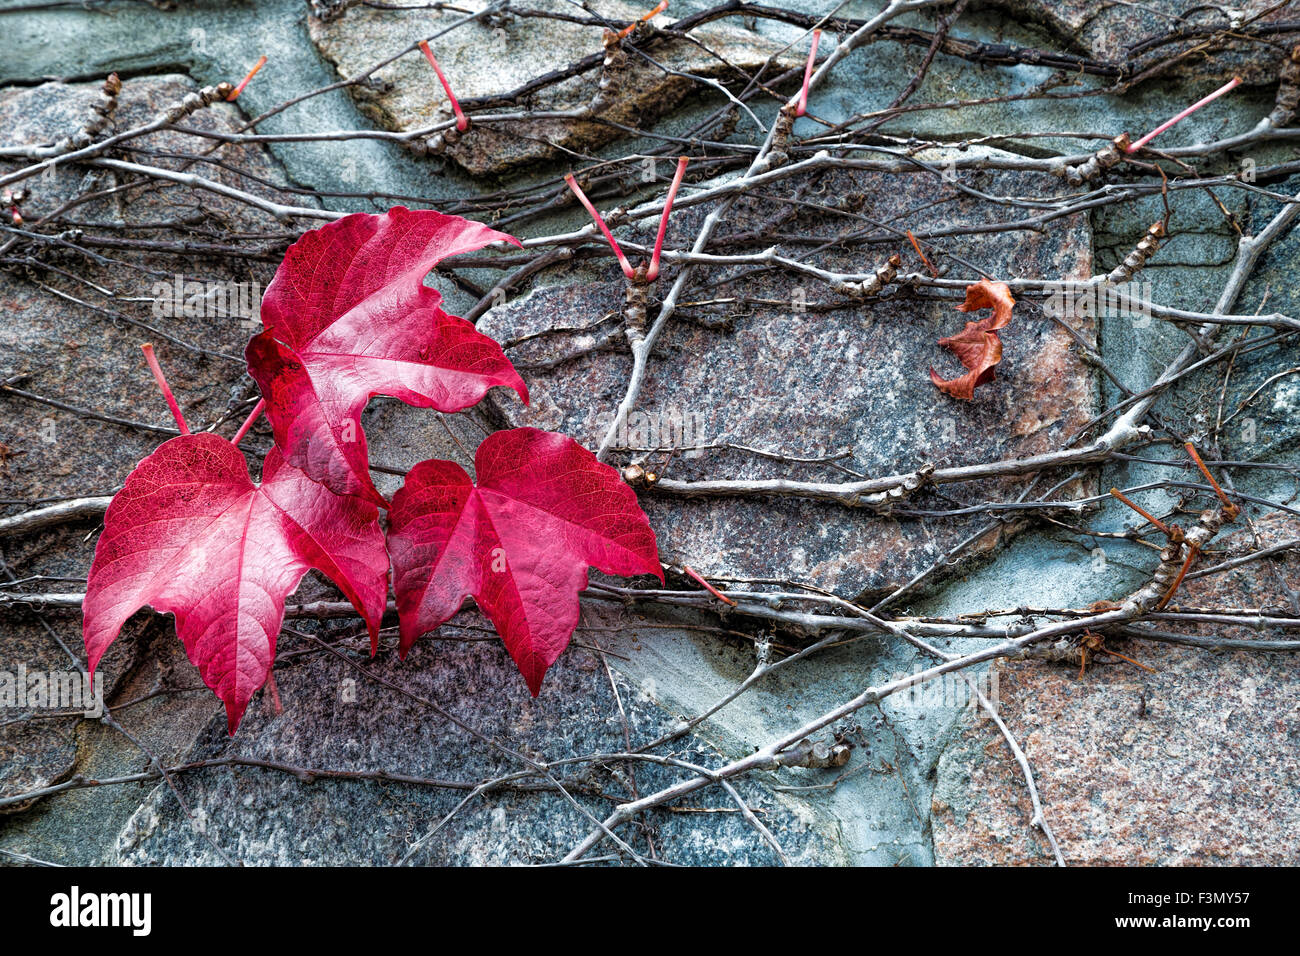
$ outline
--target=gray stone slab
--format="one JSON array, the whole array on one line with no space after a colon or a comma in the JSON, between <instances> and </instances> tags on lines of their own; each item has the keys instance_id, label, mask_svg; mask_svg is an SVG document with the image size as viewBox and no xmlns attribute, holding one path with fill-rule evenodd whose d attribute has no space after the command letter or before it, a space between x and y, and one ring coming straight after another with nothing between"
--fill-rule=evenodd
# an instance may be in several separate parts
<instances>
[{"instance_id":1,"label":"gray stone slab","mask_svg":"<svg viewBox=\"0 0 1300 956\"><path fill-rule=\"evenodd\" d=\"M805 55L731 20L706 25L693 32L696 43L674 40L654 44L646 51L651 61L630 53L618 71L618 81L594 107L601 76L599 67L560 81L529 97L524 104L506 103L498 112L583 110L613 124L632 126L653 121L679 104L696 86L687 73L736 86L764 67L771 76L803 62ZM502 97L540 76L592 55L603 55L602 26L557 19L508 17L465 24L430 44L459 101ZM447 155L473 175L498 174L526 164L584 153L626 135L612 125L563 119L540 119L472 129L447 149ZM309 22L313 41L344 78L356 76L440 28L488 5L484 0L475 0L466 6L436 14L427 11L353 8L337 18ZM417 50L373 73L368 83L350 87L361 109L383 127L404 131L422 129L454 116L433 70ZM592 10L610 22L626 23L643 15L648 8L616 0L607 0ZM666 13L655 19L656 26L671 27L674 17ZM555 12L583 16L578 9Z\"/></svg>"},{"instance_id":2,"label":"gray stone slab","mask_svg":"<svg viewBox=\"0 0 1300 956\"><path fill-rule=\"evenodd\" d=\"M201 737L191 758L245 757L277 761L308 770L381 771L464 784L511 773L521 765L459 728L411 695L434 702L487 736L538 761L626 750L624 716L634 741L654 736L677 722L625 678L615 675L619 698L594 647L607 644L605 632L580 628L573 646L551 670L541 697L532 699L497 636L472 613L463 619L468 629L445 628L419 642L403 664L388 647L377 660L349 651L374 681L336 657L286 637L280 655L308 652L276 668L283 714L275 715L265 692L247 713L237 738L229 739L218 716ZM399 861L418 839L452 816L411 861L426 864L531 864L557 861L592 828L591 820L558 794L534 791L487 793L456 810L467 791L402 783L304 779L289 773L261 769L220 767L183 775L176 784L195 814L187 821L173 793L160 786L121 830L115 862L129 864L222 862L199 828L231 858L246 864L391 864ZM650 815L648 832L632 826L621 833L639 853L649 855L652 840L658 859L691 864L771 863L773 853L717 789L690 799L680 811ZM790 802L747 780L739 788L792 858L805 862L837 859L837 851ZM601 817L631 795L632 780L621 765L582 764L556 770L586 812ZM634 768L637 791L650 793L686 772L645 765ZM720 755L705 741L687 738L673 752L686 761L715 765Z\"/></svg>"},{"instance_id":3,"label":"gray stone slab","mask_svg":"<svg viewBox=\"0 0 1300 956\"><path fill-rule=\"evenodd\" d=\"M1073 41L1098 60L1149 67L1161 60L1174 59L1174 65L1159 74L1162 79L1228 80L1236 74L1253 83L1275 81L1287 43L1271 44L1269 35L1255 41L1240 35L1243 24L1260 26L1295 20L1294 12L1269 0L1247 0L1230 8L1207 6L1194 0L1160 0L1150 3L1098 3L1093 0L996 0L991 4Z\"/></svg>"}]
</instances>

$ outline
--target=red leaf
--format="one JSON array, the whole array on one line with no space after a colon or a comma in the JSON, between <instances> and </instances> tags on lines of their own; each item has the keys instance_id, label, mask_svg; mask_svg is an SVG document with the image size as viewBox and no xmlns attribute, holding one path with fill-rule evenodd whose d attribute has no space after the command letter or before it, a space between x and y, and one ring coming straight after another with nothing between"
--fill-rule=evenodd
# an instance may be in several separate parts
<instances>
[{"instance_id":1,"label":"red leaf","mask_svg":"<svg viewBox=\"0 0 1300 956\"><path fill-rule=\"evenodd\" d=\"M512 387L527 403L527 388L496 342L476 331L471 323L442 311L440 293L423 285L424 276L443 259L499 240L519 244L514 238L477 223L432 211L398 207L382 215L354 214L303 235L288 251L262 301L261 316L265 330L251 341L246 351L250 373L262 390L276 442L288 462L337 493L360 495L388 507L370 480L366 442L359 417L371 395L391 395L410 405L454 412L478 403L492 386Z\"/></svg>"},{"instance_id":2,"label":"red leaf","mask_svg":"<svg viewBox=\"0 0 1300 956\"><path fill-rule=\"evenodd\" d=\"M579 594L587 585L588 565L618 575L654 574L663 580L654 535L632 491L610 466L599 463L593 454L566 436L527 428L495 432L482 443L476 455L477 487L455 463L430 459L416 466L392 501L388 537L401 630L401 650L404 655L417 638L451 618L470 594L494 623L535 697L546 671L565 648L579 619Z\"/></svg>"},{"instance_id":3,"label":"red leaf","mask_svg":"<svg viewBox=\"0 0 1300 956\"><path fill-rule=\"evenodd\" d=\"M942 380L931 367L930 378L937 387L954 398L973 401L976 386L994 380L994 368L1002 359L1002 344L995 331L1007 325L1011 319L1014 302L1006 283L982 279L967 287L965 301L957 307L959 311L967 312L992 309L991 315L976 322L967 322L962 332L939 340L938 344L951 350L968 370L968 374L949 380Z\"/></svg>"},{"instance_id":4,"label":"red leaf","mask_svg":"<svg viewBox=\"0 0 1300 956\"><path fill-rule=\"evenodd\" d=\"M145 604L175 615L177 633L205 681L225 703L232 735L252 695L264 684L271 670L286 599L311 567L333 580L366 620L374 647L387 597L387 559L376 506L359 498L337 496L285 463L275 448L267 455L260 487L251 482L242 453L216 435L204 433L170 439L138 465L108 508L88 580L84 606L83 634L92 672L129 617Z\"/></svg>"}]
</instances>

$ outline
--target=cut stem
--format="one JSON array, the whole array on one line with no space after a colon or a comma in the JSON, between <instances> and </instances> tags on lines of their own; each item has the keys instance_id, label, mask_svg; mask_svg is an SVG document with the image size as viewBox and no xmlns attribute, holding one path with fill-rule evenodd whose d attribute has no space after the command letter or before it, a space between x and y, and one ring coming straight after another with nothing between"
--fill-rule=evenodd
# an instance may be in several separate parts
<instances>
[{"instance_id":1,"label":"cut stem","mask_svg":"<svg viewBox=\"0 0 1300 956\"><path fill-rule=\"evenodd\" d=\"M801 89L795 112L795 116L803 116L806 112L810 81L813 73L815 62L815 57L821 34L821 29L814 29L810 49L806 65Z\"/></svg>"},{"instance_id":2,"label":"cut stem","mask_svg":"<svg viewBox=\"0 0 1300 956\"><path fill-rule=\"evenodd\" d=\"M602 231L613 251L627 279L632 280L635 276L635 271L622 251L605 221L577 183L572 174L566 174L564 178L568 186L591 216Z\"/></svg>"},{"instance_id":3,"label":"cut stem","mask_svg":"<svg viewBox=\"0 0 1300 956\"><path fill-rule=\"evenodd\" d=\"M1226 493L1211 474L1192 443L1186 442L1185 448L1203 475L1212 487L1216 495L1224 506L1231 511L1234 517L1239 507L1229 499Z\"/></svg>"},{"instance_id":4,"label":"cut stem","mask_svg":"<svg viewBox=\"0 0 1300 956\"><path fill-rule=\"evenodd\" d=\"M1222 87L1187 108L1126 147L1125 152L1131 154L1139 150L1158 135L1209 103L1230 91L1242 83L1242 78L1237 76Z\"/></svg>"},{"instance_id":5,"label":"cut stem","mask_svg":"<svg viewBox=\"0 0 1300 956\"><path fill-rule=\"evenodd\" d=\"M662 0L659 4L647 13L617 33L617 39L622 40L631 34L639 26L665 10L668 6L668 0Z\"/></svg>"},{"instance_id":6,"label":"cut stem","mask_svg":"<svg viewBox=\"0 0 1300 956\"><path fill-rule=\"evenodd\" d=\"M1167 536L1171 534L1169 527L1161 521L1146 511L1122 493L1117 488L1111 487L1110 494L1118 500L1123 503L1143 517L1149 523Z\"/></svg>"},{"instance_id":7,"label":"cut stem","mask_svg":"<svg viewBox=\"0 0 1300 956\"><path fill-rule=\"evenodd\" d=\"M726 604L733 607L739 606L736 601L728 597L717 589L692 568L688 565L683 565L683 571L716 598Z\"/></svg>"},{"instance_id":8,"label":"cut stem","mask_svg":"<svg viewBox=\"0 0 1300 956\"><path fill-rule=\"evenodd\" d=\"M241 426L231 441L233 445L238 446L252 426L260 416L264 410L265 406L265 400L261 398L255 406L245 421Z\"/></svg>"},{"instance_id":9,"label":"cut stem","mask_svg":"<svg viewBox=\"0 0 1300 956\"><path fill-rule=\"evenodd\" d=\"M268 677L267 686L269 692L270 700L273 712L276 716L282 715L284 711L283 705L278 690L278 688L273 671Z\"/></svg>"},{"instance_id":10,"label":"cut stem","mask_svg":"<svg viewBox=\"0 0 1300 956\"><path fill-rule=\"evenodd\" d=\"M456 129L463 133L469 129L469 121L463 112L439 64L431 50L427 41L421 41L418 45L435 72L441 84L457 118Z\"/></svg>"},{"instance_id":11,"label":"cut stem","mask_svg":"<svg viewBox=\"0 0 1300 956\"><path fill-rule=\"evenodd\" d=\"M668 191L651 259L646 274L646 281L653 282L658 276L660 268L660 257L672 206L682 181L689 159L685 156L681 156L678 161L676 172Z\"/></svg>"},{"instance_id":12,"label":"cut stem","mask_svg":"<svg viewBox=\"0 0 1300 956\"><path fill-rule=\"evenodd\" d=\"M248 74L244 77L227 97L227 101L235 101L244 89L265 64L269 58L265 55L262 55Z\"/></svg>"},{"instance_id":13,"label":"cut stem","mask_svg":"<svg viewBox=\"0 0 1300 956\"><path fill-rule=\"evenodd\" d=\"M1189 544L1186 558L1177 576L1162 598L1155 607L1155 611L1161 611L1167 606L1180 586L1192 564L1199 555L1199 547Z\"/></svg>"},{"instance_id":14,"label":"cut stem","mask_svg":"<svg viewBox=\"0 0 1300 956\"><path fill-rule=\"evenodd\" d=\"M1152 673L1156 673L1155 668L1151 667L1121 653L1112 650L1108 648L1104 648L1102 652L1125 661L1144 670Z\"/></svg>"},{"instance_id":15,"label":"cut stem","mask_svg":"<svg viewBox=\"0 0 1300 956\"><path fill-rule=\"evenodd\" d=\"M164 397L182 435L189 435L190 432L179 405L172 392L166 380L151 343L145 343L141 347L151 371Z\"/></svg>"},{"instance_id":16,"label":"cut stem","mask_svg":"<svg viewBox=\"0 0 1300 956\"><path fill-rule=\"evenodd\" d=\"M940 275L923 251L920 245L910 230L905 233L911 243L914 249L927 269L934 278Z\"/></svg>"}]
</instances>

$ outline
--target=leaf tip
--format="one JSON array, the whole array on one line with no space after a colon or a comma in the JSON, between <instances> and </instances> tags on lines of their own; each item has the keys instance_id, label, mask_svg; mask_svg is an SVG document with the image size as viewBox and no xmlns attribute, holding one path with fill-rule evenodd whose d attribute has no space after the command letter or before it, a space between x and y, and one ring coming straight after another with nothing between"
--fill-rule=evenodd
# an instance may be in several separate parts
<instances>
[{"instance_id":1,"label":"leaf tip","mask_svg":"<svg viewBox=\"0 0 1300 956\"><path fill-rule=\"evenodd\" d=\"M228 736L233 737L236 733L247 707L247 701L241 703L233 699L225 700L225 705L227 714Z\"/></svg>"},{"instance_id":2,"label":"leaf tip","mask_svg":"<svg viewBox=\"0 0 1300 956\"><path fill-rule=\"evenodd\" d=\"M530 407L530 394L527 385L511 364L511 370L514 375L515 382L509 383L508 387L515 391L525 407Z\"/></svg>"}]
</instances>

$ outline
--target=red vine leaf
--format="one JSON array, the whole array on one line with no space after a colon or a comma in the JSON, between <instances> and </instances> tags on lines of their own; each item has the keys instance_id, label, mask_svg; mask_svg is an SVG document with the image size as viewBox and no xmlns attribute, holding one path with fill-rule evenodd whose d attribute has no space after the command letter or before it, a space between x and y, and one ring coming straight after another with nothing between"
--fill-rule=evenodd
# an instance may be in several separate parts
<instances>
[{"instance_id":1,"label":"red vine leaf","mask_svg":"<svg viewBox=\"0 0 1300 956\"><path fill-rule=\"evenodd\" d=\"M127 619L144 605L175 614L176 632L207 685L226 703L229 730L233 734L248 703L270 674L285 601L311 567L333 580L367 622L374 647L387 598L387 559L376 506L360 498L337 496L285 463L275 448L266 457L260 487L250 480L243 455L230 443L208 432L170 439L139 464L109 506L88 579L84 607L83 633L91 674Z\"/></svg>"},{"instance_id":2,"label":"red vine leaf","mask_svg":"<svg viewBox=\"0 0 1300 956\"><path fill-rule=\"evenodd\" d=\"M653 532L632 491L612 468L597 461L592 453L567 436L526 428L495 432L484 441L476 453L477 484L455 463L431 459L414 467L392 501L388 535L404 656L416 639L451 618L471 594L493 622L535 697L546 671L565 648L579 619L579 594L587 585L588 566L619 575L653 574L664 580Z\"/></svg>"},{"instance_id":3,"label":"red vine leaf","mask_svg":"<svg viewBox=\"0 0 1300 956\"><path fill-rule=\"evenodd\" d=\"M1002 359L1002 344L996 332L1011 321L1014 302L1006 283L982 279L975 283L967 286L965 301L957 307L959 311L968 312L991 309L991 315L976 322L967 322L962 332L939 340L938 344L951 350L968 370L968 374L949 380L942 380L931 367L930 378L937 387L952 397L969 401L973 400L975 387L994 380L994 368Z\"/></svg>"},{"instance_id":4,"label":"red vine leaf","mask_svg":"<svg viewBox=\"0 0 1300 956\"><path fill-rule=\"evenodd\" d=\"M519 244L514 238L474 222L428 210L411 210L398 206L381 215L355 214L306 233L290 247L263 299L260 312L265 331L253 338L246 351L250 373L261 389L276 442L288 462L337 493L360 495L388 507L370 480L366 442L359 416L372 395L387 394L411 405L452 413L477 403L493 385L513 388L527 403L527 388L496 342L476 331L471 323L442 311L440 293L422 284L425 277L441 260L500 240Z\"/></svg>"}]
</instances>

